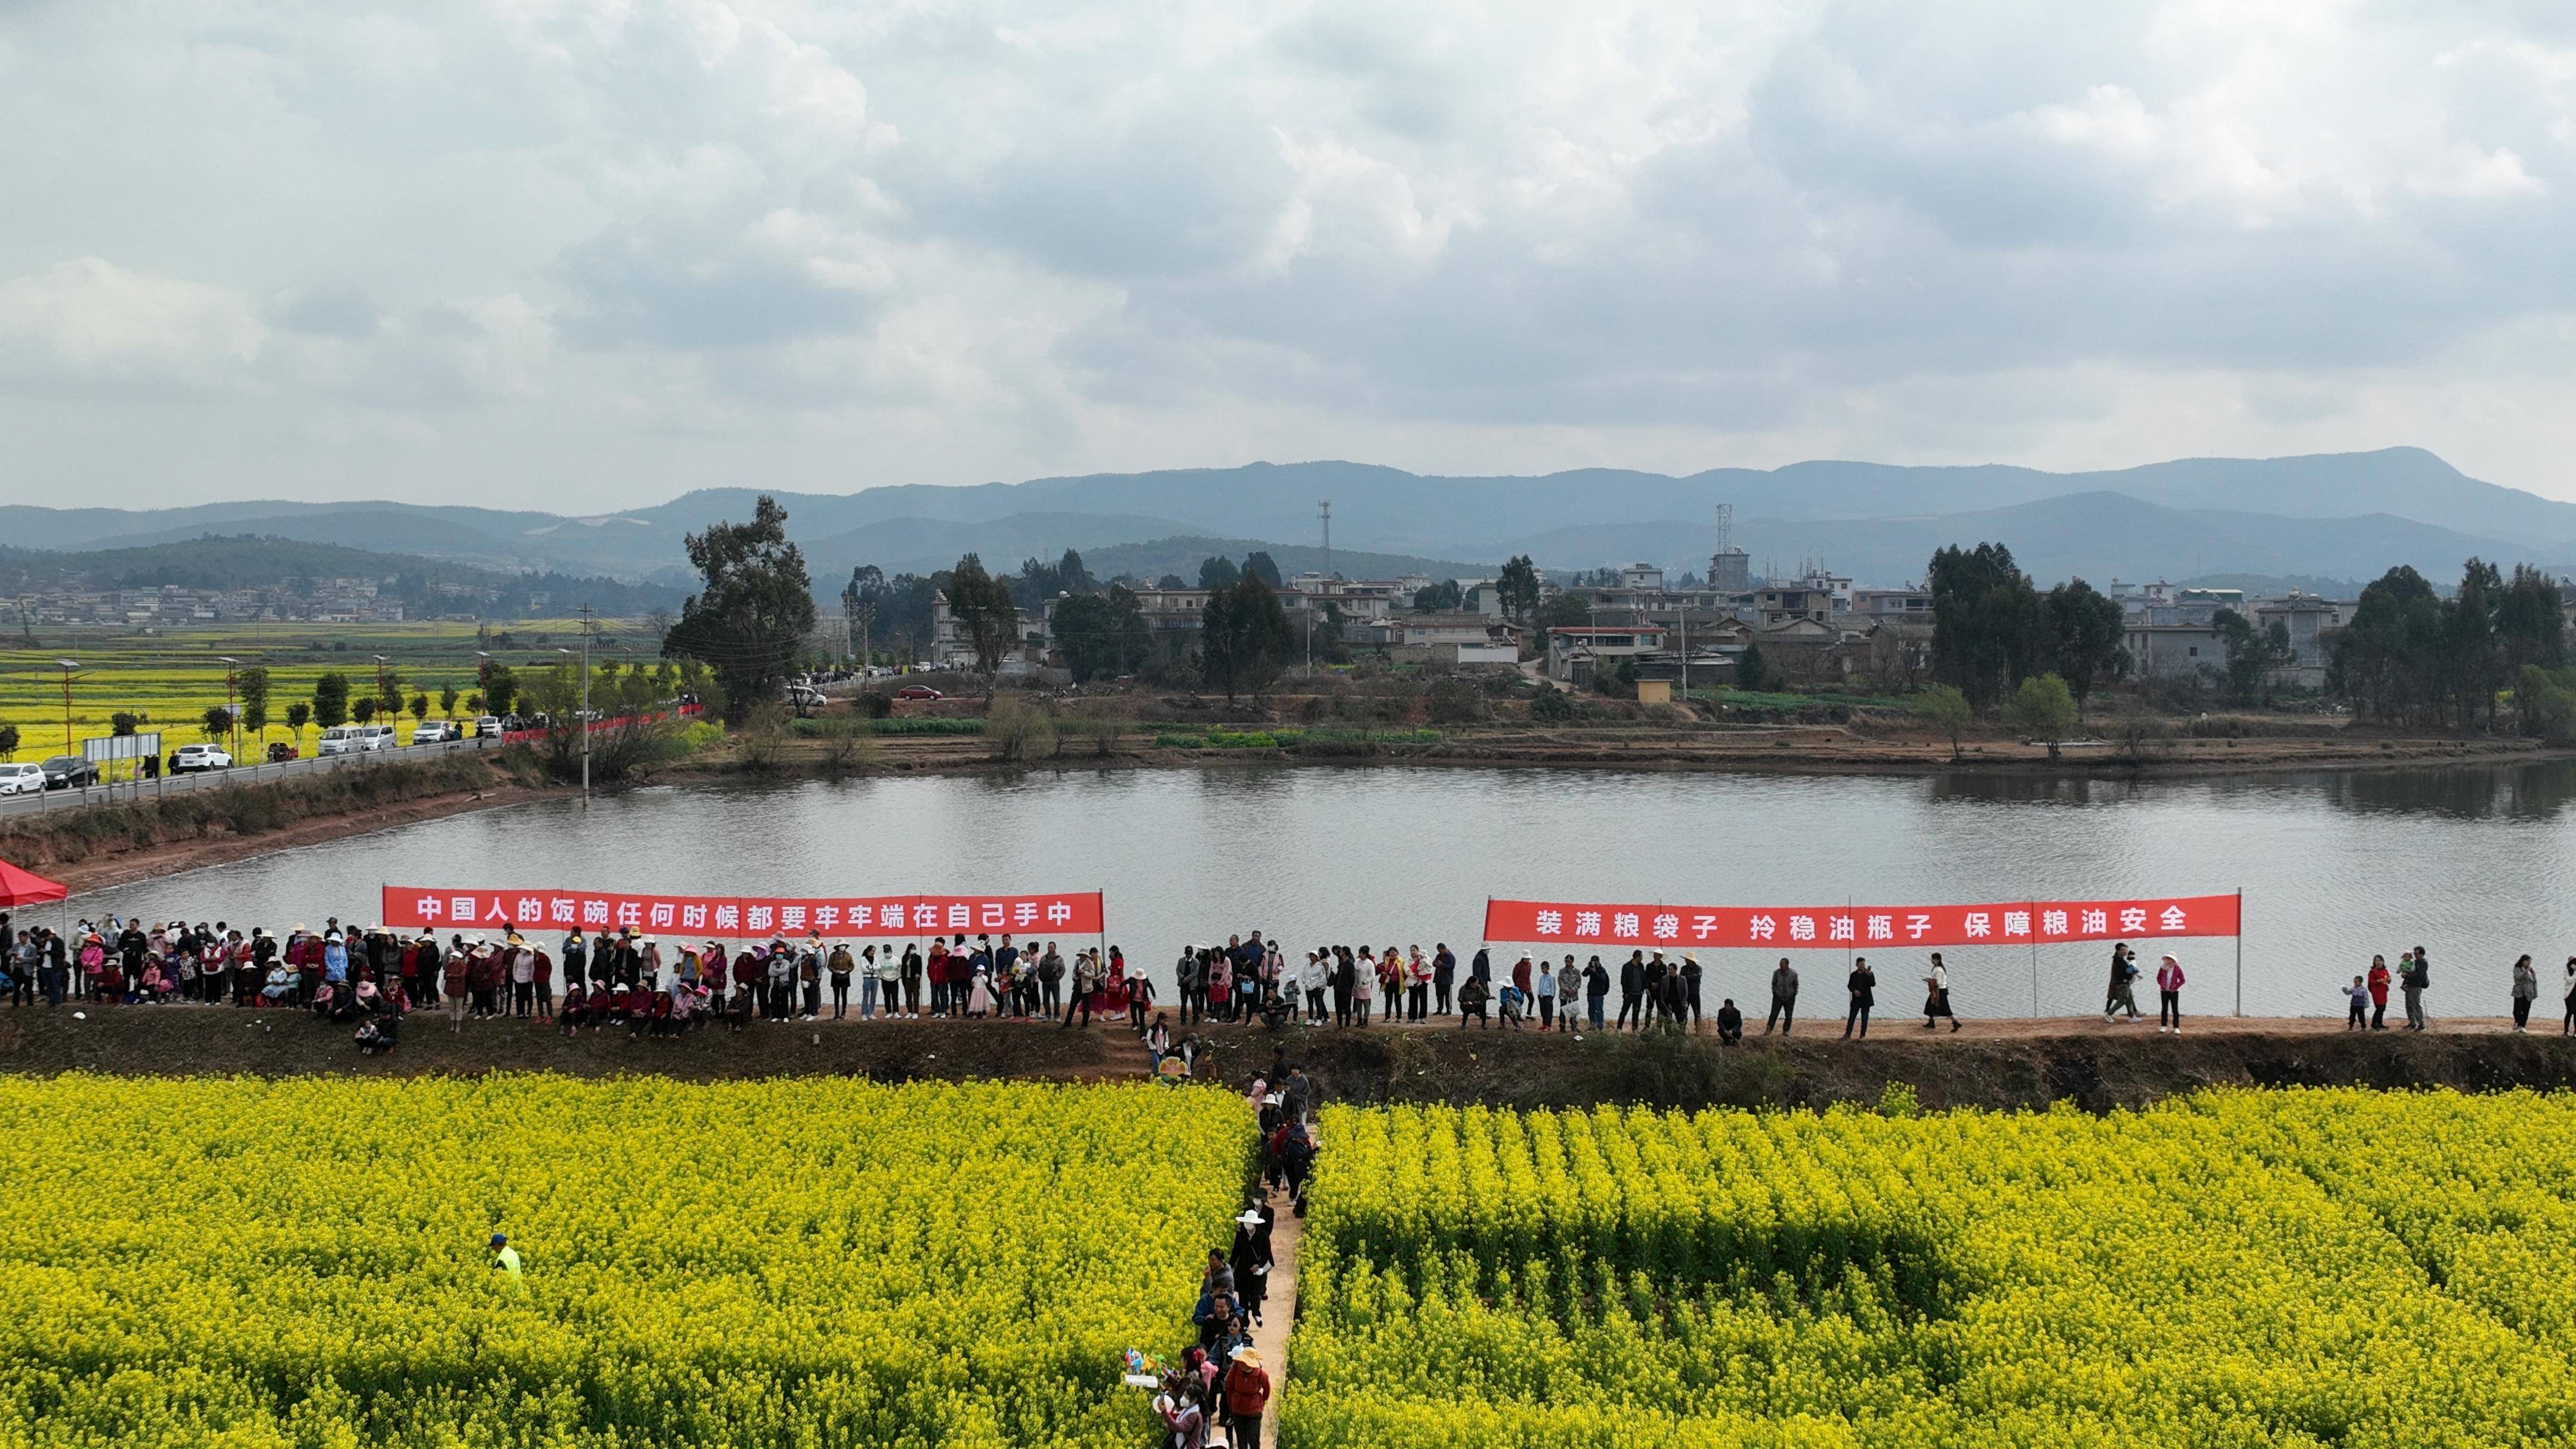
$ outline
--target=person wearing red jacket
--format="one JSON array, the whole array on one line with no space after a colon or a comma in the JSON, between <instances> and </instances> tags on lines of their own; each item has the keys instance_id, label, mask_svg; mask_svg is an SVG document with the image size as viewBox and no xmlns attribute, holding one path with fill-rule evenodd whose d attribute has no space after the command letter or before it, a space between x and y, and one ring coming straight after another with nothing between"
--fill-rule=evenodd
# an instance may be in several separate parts
<instances>
[{"instance_id":1,"label":"person wearing red jacket","mask_svg":"<svg viewBox=\"0 0 2576 1449\"><path fill-rule=\"evenodd\" d=\"M1229 1427L1229 1442L1236 1449L1260 1449L1263 1415L1272 1392L1272 1385L1256 1351L1248 1345L1235 1350L1225 1374L1221 1392L1225 1414Z\"/></svg>"}]
</instances>

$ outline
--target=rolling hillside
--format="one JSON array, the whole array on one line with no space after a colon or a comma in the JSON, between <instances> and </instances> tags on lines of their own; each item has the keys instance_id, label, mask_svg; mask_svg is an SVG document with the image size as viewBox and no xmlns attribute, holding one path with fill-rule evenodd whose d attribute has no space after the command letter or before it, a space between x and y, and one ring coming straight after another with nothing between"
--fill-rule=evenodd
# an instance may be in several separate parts
<instances>
[{"instance_id":1,"label":"rolling hillside","mask_svg":"<svg viewBox=\"0 0 2576 1449\"><path fill-rule=\"evenodd\" d=\"M1337 559L1372 553L1423 560L1496 560L1522 551L1557 569L1639 561L1702 568L1717 504L1733 504L1742 546L1784 568L1809 555L1872 583L1912 579L1936 545L2002 537L2039 576L2144 577L2226 572L2370 577L2401 561L2448 579L2468 554L2542 563L2576 562L2576 506L2469 478L2420 448L2261 460L2185 459L2114 471L2059 474L1999 465L1941 468L1820 460L1772 470L1716 469L1681 477L1601 468L1530 477L1426 476L1370 465L1333 461L1051 478L961 487L893 485L847 494L779 492L820 584L862 563L922 573L973 549L993 563L1194 538L1267 546L1274 555L1320 544L1316 502L1332 499ZM699 489L665 503L596 518L385 502L334 504L238 503L159 511L0 507L0 538L21 547L90 550L183 541L213 530L418 554L491 569L545 569L687 585L683 536L751 509L754 489Z\"/></svg>"}]
</instances>

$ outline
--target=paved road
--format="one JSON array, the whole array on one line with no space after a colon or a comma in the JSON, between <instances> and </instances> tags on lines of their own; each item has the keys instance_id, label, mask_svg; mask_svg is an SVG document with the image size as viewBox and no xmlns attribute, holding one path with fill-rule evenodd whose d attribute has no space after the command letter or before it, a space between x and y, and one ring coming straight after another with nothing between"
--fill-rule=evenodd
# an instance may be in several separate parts
<instances>
[{"instance_id":1,"label":"paved road","mask_svg":"<svg viewBox=\"0 0 2576 1449\"><path fill-rule=\"evenodd\" d=\"M439 754L498 747L500 740L496 737L466 739L435 744L405 744L395 749L368 753L239 766L229 770L190 773L134 783L120 783L70 790L56 790L37 795L0 796L0 816L27 814L113 800L156 797L195 789L271 781L340 768L366 768L375 764L422 759Z\"/></svg>"}]
</instances>

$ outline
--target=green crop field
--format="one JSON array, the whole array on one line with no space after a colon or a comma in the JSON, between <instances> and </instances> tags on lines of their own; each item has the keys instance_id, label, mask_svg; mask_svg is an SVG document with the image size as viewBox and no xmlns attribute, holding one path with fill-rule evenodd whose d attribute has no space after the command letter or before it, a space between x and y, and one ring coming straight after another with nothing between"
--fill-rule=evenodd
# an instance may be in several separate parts
<instances>
[{"instance_id":1,"label":"green crop field","mask_svg":"<svg viewBox=\"0 0 2576 1449\"><path fill-rule=\"evenodd\" d=\"M568 620L517 621L480 643L476 625L464 623L342 624L280 623L224 625L141 634L128 629L53 627L0 637L0 719L20 730L19 759L65 752L64 657L79 662L71 677L69 733L75 753L78 739L110 733L112 715L127 711L163 733L165 750L204 738L204 711L227 703L225 656L270 671L269 741L292 741L309 755L318 731L309 723L297 738L283 725L288 704L311 700L318 677L333 670L348 676L353 696L373 695L379 656L400 681L403 699L426 691L436 719L441 690L473 692L481 647L522 674L560 661L556 648L580 648L580 623ZM631 624L603 620L597 658L654 659L655 653Z\"/></svg>"}]
</instances>

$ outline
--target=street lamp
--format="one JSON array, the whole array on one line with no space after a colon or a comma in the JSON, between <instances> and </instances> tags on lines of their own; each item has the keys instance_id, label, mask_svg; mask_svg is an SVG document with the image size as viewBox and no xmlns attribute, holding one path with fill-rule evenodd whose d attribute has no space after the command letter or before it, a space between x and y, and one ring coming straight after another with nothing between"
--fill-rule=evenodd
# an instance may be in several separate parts
<instances>
[{"instance_id":1,"label":"street lamp","mask_svg":"<svg viewBox=\"0 0 2576 1449\"><path fill-rule=\"evenodd\" d=\"M63 752L67 755L72 754L73 746L71 700L71 685L74 672L81 667L77 659L57 658L53 662L64 671L63 683L65 744Z\"/></svg>"},{"instance_id":2,"label":"street lamp","mask_svg":"<svg viewBox=\"0 0 2576 1449\"><path fill-rule=\"evenodd\" d=\"M231 753L238 756L240 722L238 712L234 704L236 673L241 661L229 656L217 656L218 660L234 668L227 671L227 710L231 720Z\"/></svg>"}]
</instances>

